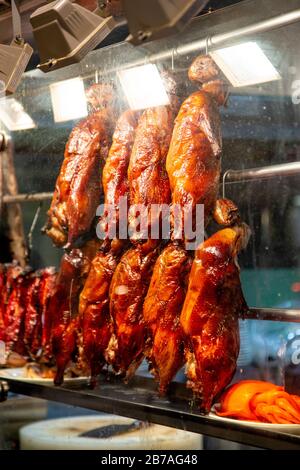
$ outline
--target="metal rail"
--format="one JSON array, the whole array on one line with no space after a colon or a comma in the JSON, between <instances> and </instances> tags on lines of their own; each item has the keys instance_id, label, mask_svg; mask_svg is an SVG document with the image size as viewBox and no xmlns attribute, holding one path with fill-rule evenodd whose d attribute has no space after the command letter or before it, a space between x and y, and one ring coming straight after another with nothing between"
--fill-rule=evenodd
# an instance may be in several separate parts
<instances>
[{"instance_id":1,"label":"metal rail","mask_svg":"<svg viewBox=\"0 0 300 470\"><path fill-rule=\"evenodd\" d=\"M276 321L296 323L300 323L300 309L290 309L268 308L251 308L244 317L246 319L260 320L269 321Z\"/></svg>"},{"instance_id":2,"label":"metal rail","mask_svg":"<svg viewBox=\"0 0 300 470\"><path fill-rule=\"evenodd\" d=\"M300 175L300 161L295 162L286 163L267 166L249 169L239 170L228 170L224 173L223 180L226 183L259 179L264 179L281 176L284 177Z\"/></svg>"},{"instance_id":3,"label":"metal rail","mask_svg":"<svg viewBox=\"0 0 300 470\"><path fill-rule=\"evenodd\" d=\"M0 370L0 380L4 380L8 383L10 392L49 400L103 412L111 413L198 433L267 449L300 449L300 436L271 431L234 422L229 422L211 415L207 416L201 415L197 407L191 399L191 394L187 391L184 383L173 382L170 396L162 398L158 397L154 380L146 377L135 376L129 385L125 385L118 379L103 379L96 389L90 390L87 385L65 385L61 387L31 383L14 379L1 378Z\"/></svg>"},{"instance_id":4,"label":"metal rail","mask_svg":"<svg viewBox=\"0 0 300 470\"><path fill-rule=\"evenodd\" d=\"M288 163L279 164L249 169L239 170L228 170L224 173L223 180L223 184L228 184L233 182L253 180L256 179L264 179L279 176L283 176L283 177L300 175L300 161ZM13 196L9 195L3 196L3 203L8 204L19 202L21 203L26 202L37 202L49 200L53 197L53 192L42 192L40 193L34 193L18 194Z\"/></svg>"},{"instance_id":5,"label":"metal rail","mask_svg":"<svg viewBox=\"0 0 300 470\"><path fill-rule=\"evenodd\" d=\"M292 24L296 22L300 21L300 9L296 9L296 10L275 16L266 20L259 21L243 27L235 29L229 32L217 34L194 41L155 53L139 59L124 64L120 67L113 67L104 71L104 73L112 73L117 71L120 69L135 67L146 63L170 59L177 56L183 56L195 52L207 51L208 46L210 50L216 47L216 46L225 45L230 42L238 40L248 36L253 36ZM200 21L204 18L200 18L195 21Z\"/></svg>"},{"instance_id":6,"label":"metal rail","mask_svg":"<svg viewBox=\"0 0 300 470\"><path fill-rule=\"evenodd\" d=\"M40 193L34 193L18 194L13 196L7 195L3 196L3 203L8 204L16 203L16 202L20 203L29 202L38 202L47 200L51 200L53 196L53 192L42 192Z\"/></svg>"}]
</instances>

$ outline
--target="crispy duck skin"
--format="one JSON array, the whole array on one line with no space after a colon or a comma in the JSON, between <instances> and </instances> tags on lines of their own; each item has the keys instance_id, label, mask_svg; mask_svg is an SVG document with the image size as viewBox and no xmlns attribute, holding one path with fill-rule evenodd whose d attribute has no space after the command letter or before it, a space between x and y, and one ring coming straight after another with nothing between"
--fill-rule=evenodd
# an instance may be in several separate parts
<instances>
[{"instance_id":1,"label":"crispy duck skin","mask_svg":"<svg viewBox=\"0 0 300 470\"><path fill-rule=\"evenodd\" d=\"M75 354L77 343L80 324L80 319L78 313L78 308L79 296L90 268L90 264L99 246L99 242L92 240L85 245L82 249L73 249L69 253L65 253L62 259L60 268L55 285L55 291L50 303L49 315L52 317L52 347L57 366L57 372L54 381L56 385L60 385L63 381L64 372L67 365Z\"/></svg>"},{"instance_id":2,"label":"crispy duck skin","mask_svg":"<svg viewBox=\"0 0 300 470\"><path fill-rule=\"evenodd\" d=\"M144 321L148 332L148 336L146 350L146 356L150 364L150 368L156 379L159 383L159 391L161 395L165 394L172 379L184 363L184 336L182 328L180 324L180 315L185 297L188 279L188 275L191 267L191 258L187 251L181 246L172 242L162 251L155 264L148 292L144 302L143 311Z\"/></svg>"},{"instance_id":3,"label":"crispy duck skin","mask_svg":"<svg viewBox=\"0 0 300 470\"><path fill-rule=\"evenodd\" d=\"M190 67L188 72L188 76L191 81L196 82L201 85L201 89L209 94L213 97L219 106L225 105L228 95L228 82L222 72L217 65L210 56L206 55L204 56L199 56L195 58Z\"/></svg>"},{"instance_id":4,"label":"crispy duck skin","mask_svg":"<svg viewBox=\"0 0 300 470\"><path fill-rule=\"evenodd\" d=\"M0 341L4 341L5 329L5 309L6 311L5 304L5 300L6 280L6 267L3 263L0 266Z\"/></svg>"},{"instance_id":5,"label":"crispy duck skin","mask_svg":"<svg viewBox=\"0 0 300 470\"><path fill-rule=\"evenodd\" d=\"M196 204L204 204L205 225L207 225L216 202L220 177L222 144L220 115L218 106L223 105L227 98L227 84L216 64L209 56L199 56L193 61L188 73L190 80L197 82L201 85L201 90L193 93L182 104L176 119L166 163L172 194L172 204L173 208L177 205L186 210L192 217L194 229ZM174 219L175 214L172 210L171 224L174 228L174 223L181 223L184 229L184 221L183 216L180 222ZM184 239L182 229L176 233L175 238Z\"/></svg>"},{"instance_id":6,"label":"crispy duck skin","mask_svg":"<svg viewBox=\"0 0 300 470\"><path fill-rule=\"evenodd\" d=\"M219 112L215 102L206 92L198 91L189 96L182 105L176 119L171 142L167 158L166 165L172 192L172 204L184 208L194 216L196 204L204 204L205 218L206 223L214 207L217 195L220 176L222 143ZM174 221L172 217L171 222L174 226Z\"/></svg>"},{"instance_id":7,"label":"crispy duck skin","mask_svg":"<svg viewBox=\"0 0 300 470\"><path fill-rule=\"evenodd\" d=\"M26 283L26 289L24 299L24 307L25 311L24 316L24 331L23 340L29 355L34 360L41 346L42 325L41 312L41 307L39 301L39 294L41 282L41 275L36 273L31 273L28 277Z\"/></svg>"},{"instance_id":8,"label":"crispy duck skin","mask_svg":"<svg viewBox=\"0 0 300 470\"><path fill-rule=\"evenodd\" d=\"M190 66L188 72L188 76L191 81L194 81L202 84L205 83L221 79L223 78L223 74L217 65L209 55L201 55L196 57Z\"/></svg>"},{"instance_id":9,"label":"crispy duck skin","mask_svg":"<svg viewBox=\"0 0 300 470\"><path fill-rule=\"evenodd\" d=\"M118 229L119 217L119 201L121 196L128 200L129 193L128 170L129 161L135 136L135 133L138 122L138 113L127 109L127 111L123 112L117 122L113 137L112 145L111 147L103 169L102 181L105 198L105 204L113 206L117 211L115 224ZM110 227L106 227L106 230L109 231Z\"/></svg>"},{"instance_id":10,"label":"crispy duck skin","mask_svg":"<svg viewBox=\"0 0 300 470\"><path fill-rule=\"evenodd\" d=\"M188 289L180 319L181 325L188 340L186 349L188 385L194 392L199 401L200 407L203 412L209 412L214 399L229 383L236 369L236 363L239 351L239 332L238 317L248 309L242 293L237 262L237 255L240 249L246 245L249 237L249 229L244 223L230 228L226 228L213 235L197 248L190 275Z\"/></svg>"},{"instance_id":11,"label":"crispy duck skin","mask_svg":"<svg viewBox=\"0 0 300 470\"><path fill-rule=\"evenodd\" d=\"M114 114L111 107L107 106L95 111L73 129L66 145L63 163L56 184L53 199L48 214L48 220L45 231L57 246L64 246L69 249L75 245L82 244L84 239L90 231L91 225L96 213L96 209L99 204L102 190L101 172L110 147L112 130L114 123Z\"/></svg>"},{"instance_id":12,"label":"crispy duck skin","mask_svg":"<svg viewBox=\"0 0 300 470\"><path fill-rule=\"evenodd\" d=\"M115 372L125 377L125 380L129 380L132 376L144 357L146 333L143 318L143 303L147 292L151 277L154 264L158 254L158 248L145 253L142 246L137 246L125 252L116 268L112 278L109 295L110 299L110 313L113 325L113 334L107 349L106 354L107 361L113 366Z\"/></svg>"},{"instance_id":13,"label":"crispy duck skin","mask_svg":"<svg viewBox=\"0 0 300 470\"><path fill-rule=\"evenodd\" d=\"M165 164L173 127L174 117L172 106L161 106L148 109L144 111L139 120L128 169L128 174L130 193L130 204L135 205L142 204L148 208L148 233L144 238L148 238L150 227L157 223L157 217L149 212L152 204L169 204L171 200L170 186ZM129 224L133 223L135 213L129 213ZM134 235L131 241L135 241Z\"/></svg>"},{"instance_id":14,"label":"crispy duck skin","mask_svg":"<svg viewBox=\"0 0 300 470\"><path fill-rule=\"evenodd\" d=\"M49 317L49 302L54 292L55 276L55 269L50 267L37 271L31 275L32 278L28 286L25 297L25 317L24 342L27 348L28 355L34 360L38 360L43 362L51 360L51 320Z\"/></svg>"},{"instance_id":15,"label":"crispy duck skin","mask_svg":"<svg viewBox=\"0 0 300 470\"><path fill-rule=\"evenodd\" d=\"M97 377L105 364L105 352L112 334L112 324L109 311L109 289L112 277L119 261L121 246L116 249L112 248L107 252L101 249L99 251L93 259L89 273L80 296L79 307L79 312L82 324L83 346L83 350L85 358L90 368L91 374L91 385L95 387Z\"/></svg>"},{"instance_id":16,"label":"crispy duck skin","mask_svg":"<svg viewBox=\"0 0 300 470\"><path fill-rule=\"evenodd\" d=\"M50 313L50 303L54 294L55 290L55 283L57 274L54 268L47 268L42 270L41 275L41 280L39 292L39 303L41 307L42 334L41 336L42 358L42 362L49 362L52 357L52 345L51 341L52 327L52 317Z\"/></svg>"},{"instance_id":17,"label":"crispy duck skin","mask_svg":"<svg viewBox=\"0 0 300 470\"><path fill-rule=\"evenodd\" d=\"M24 270L17 264L14 263L7 268L6 290L6 302L5 317L4 321L5 325L5 331L4 340L6 344L6 350L8 354L13 350L16 350L16 346L18 345L17 352L23 353L24 349L22 340L24 325L24 321L25 309L23 300L28 285L26 281Z\"/></svg>"}]
</instances>

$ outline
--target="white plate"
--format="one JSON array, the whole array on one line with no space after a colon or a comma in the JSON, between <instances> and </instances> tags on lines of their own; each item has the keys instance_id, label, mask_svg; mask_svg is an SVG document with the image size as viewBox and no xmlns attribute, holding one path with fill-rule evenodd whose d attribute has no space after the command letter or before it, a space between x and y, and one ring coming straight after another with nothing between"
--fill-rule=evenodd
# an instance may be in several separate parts
<instances>
[{"instance_id":1,"label":"white plate","mask_svg":"<svg viewBox=\"0 0 300 470\"><path fill-rule=\"evenodd\" d=\"M241 420L230 418L218 416L215 412L216 407L214 405L210 413L209 412L209 417L222 422L230 424L233 423L237 423L245 426L259 428L268 430L273 431L300 435L300 424L286 424L264 423L249 421Z\"/></svg>"},{"instance_id":2,"label":"white plate","mask_svg":"<svg viewBox=\"0 0 300 470\"><path fill-rule=\"evenodd\" d=\"M32 378L26 376L26 367L21 367L19 368L14 368L0 369L0 378L15 379L22 381L46 385L53 385L53 378ZM90 379L87 377L76 377L72 378L65 378L64 381L66 383L75 383L86 382Z\"/></svg>"}]
</instances>

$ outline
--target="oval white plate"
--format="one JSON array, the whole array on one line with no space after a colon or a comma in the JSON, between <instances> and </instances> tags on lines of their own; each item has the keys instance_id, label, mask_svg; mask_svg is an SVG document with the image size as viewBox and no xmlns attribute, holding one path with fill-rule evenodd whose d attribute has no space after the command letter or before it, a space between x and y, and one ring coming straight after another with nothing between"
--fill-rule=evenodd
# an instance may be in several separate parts
<instances>
[{"instance_id":1,"label":"oval white plate","mask_svg":"<svg viewBox=\"0 0 300 470\"><path fill-rule=\"evenodd\" d=\"M258 428L265 429L272 431L281 432L300 435L300 424L286 424L264 423L249 421L241 420L230 418L218 416L215 412L215 406L213 406L211 412L209 413L209 417L229 424L232 423L237 423L246 426L254 427Z\"/></svg>"},{"instance_id":2,"label":"oval white plate","mask_svg":"<svg viewBox=\"0 0 300 470\"><path fill-rule=\"evenodd\" d=\"M26 372L25 374L26 368L21 366L20 368L14 368L0 369L0 378L16 379L22 381L35 383L40 384L53 385L53 378L36 378L26 377ZM64 378L64 382L68 383L77 382L75 383L81 382L85 382L90 379L87 377L76 377L72 378Z\"/></svg>"}]
</instances>

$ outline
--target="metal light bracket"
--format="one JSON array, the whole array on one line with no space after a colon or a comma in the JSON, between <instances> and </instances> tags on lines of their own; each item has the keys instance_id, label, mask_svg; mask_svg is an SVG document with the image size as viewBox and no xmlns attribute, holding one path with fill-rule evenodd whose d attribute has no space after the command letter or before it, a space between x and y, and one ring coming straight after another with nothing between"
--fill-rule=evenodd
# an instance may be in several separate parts
<instances>
[{"instance_id":1,"label":"metal light bracket","mask_svg":"<svg viewBox=\"0 0 300 470\"><path fill-rule=\"evenodd\" d=\"M13 31L14 37L10 45L6 45L0 44L0 97L14 93L26 68L32 54L33 50L30 45L25 43L22 37L21 28L21 19L18 0L11 0L12 10Z\"/></svg>"},{"instance_id":2,"label":"metal light bracket","mask_svg":"<svg viewBox=\"0 0 300 470\"><path fill-rule=\"evenodd\" d=\"M67 0L59 0L50 3L37 9L30 17L30 21L32 25L34 37L38 47L41 62L38 67L44 72L48 72L74 63L80 62L88 52L92 50L108 36L115 28L117 24L113 17L103 18L96 14L82 7Z\"/></svg>"},{"instance_id":3,"label":"metal light bracket","mask_svg":"<svg viewBox=\"0 0 300 470\"><path fill-rule=\"evenodd\" d=\"M195 16L206 6L209 0L122 0L125 16L127 20L130 32L129 41L136 45L140 44L148 40L152 40L167 36L181 31L191 20Z\"/></svg>"}]
</instances>

